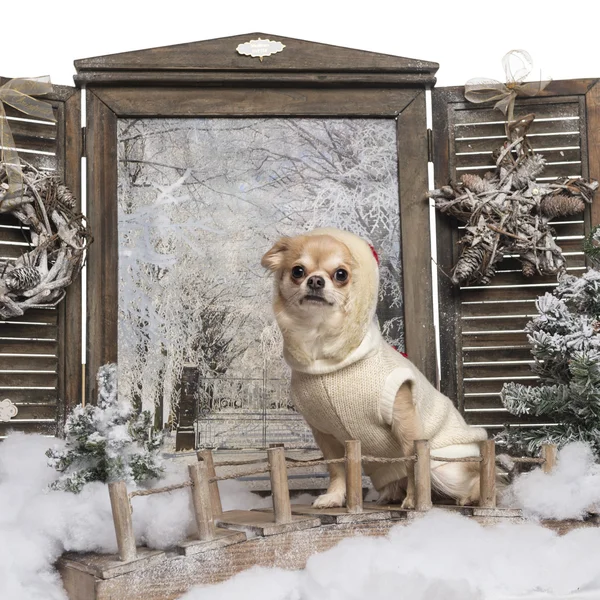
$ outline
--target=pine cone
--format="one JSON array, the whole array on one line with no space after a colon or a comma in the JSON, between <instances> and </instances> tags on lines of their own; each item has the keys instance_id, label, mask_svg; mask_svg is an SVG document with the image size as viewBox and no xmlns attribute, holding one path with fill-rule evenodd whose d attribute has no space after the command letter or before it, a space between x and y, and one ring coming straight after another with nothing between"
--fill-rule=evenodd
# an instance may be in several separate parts
<instances>
[{"instance_id":1,"label":"pine cone","mask_svg":"<svg viewBox=\"0 0 600 600\"><path fill-rule=\"evenodd\" d=\"M474 174L463 174L461 177L461 181L464 186L472 192L477 194L495 189L495 186L488 180L484 179L478 175Z\"/></svg>"},{"instance_id":2,"label":"pine cone","mask_svg":"<svg viewBox=\"0 0 600 600\"><path fill-rule=\"evenodd\" d=\"M20 293L32 289L38 285L41 281L41 274L37 268L28 266L14 269L8 273L8 275L5 281L6 286L11 292Z\"/></svg>"},{"instance_id":3,"label":"pine cone","mask_svg":"<svg viewBox=\"0 0 600 600\"><path fill-rule=\"evenodd\" d=\"M543 199L540 205L540 208L542 215L550 219L561 216L564 216L576 214L583 212L585 208L585 202L580 198L554 194L547 196Z\"/></svg>"},{"instance_id":4,"label":"pine cone","mask_svg":"<svg viewBox=\"0 0 600 600\"><path fill-rule=\"evenodd\" d=\"M536 275L537 271L535 264L533 262L524 259L522 262L522 272L525 277L532 277Z\"/></svg>"},{"instance_id":5,"label":"pine cone","mask_svg":"<svg viewBox=\"0 0 600 600\"><path fill-rule=\"evenodd\" d=\"M481 270L485 257L485 251L482 245L478 245L474 247L469 246L464 249L457 263L454 268L452 275L452 282L457 285L470 279L476 272Z\"/></svg>"},{"instance_id":6,"label":"pine cone","mask_svg":"<svg viewBox=\"0 0 600 600\"><path fill-rule=\"evenodd\" d=\"M58 200L72 210L76 210L76 200L74 196L67 186L59 184L56 191Z\"/></svg>"}]
</instances>

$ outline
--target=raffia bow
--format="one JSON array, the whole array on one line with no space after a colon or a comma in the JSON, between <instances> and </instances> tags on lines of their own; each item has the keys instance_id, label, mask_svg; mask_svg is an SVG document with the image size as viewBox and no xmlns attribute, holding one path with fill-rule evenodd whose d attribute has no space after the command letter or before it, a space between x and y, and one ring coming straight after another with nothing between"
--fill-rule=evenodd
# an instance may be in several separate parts
<instances>
[{"instance_id":1,"label":"raffia bow","mask_svg":"<svg viewBox=\"0 0 600 600\"><path fill-rule=\"evenodd\" d=\"M51 104L32 97L49 94L53 91L49 76L29 79L17 78L10 80L0 88L0 161L5 164L8 181L8 191L3 200L19 196L22 188L22 174L21 165L10 126L7 119L4 104L8 105L32 117L49 121L56 121Z\"/></svg>"},{"instance_id":2,"label":"raffia bow","mask_svg":"<svg viewBox=\"0 0 600 600\"><path fill-rule=\"evenodd\" d=\"M493 79L475 78L466 82L464 95L466 99L474 103L496 102L494 108L502 111L509 121L514 120L514 106L517 95L534 96L541 92L550 82L550 80L524 83L525 79L531 74L533 62L529 53L524 50L512 50L503 57L502 63L506 77L506 84Z\"/></svg>"}]
</instances>

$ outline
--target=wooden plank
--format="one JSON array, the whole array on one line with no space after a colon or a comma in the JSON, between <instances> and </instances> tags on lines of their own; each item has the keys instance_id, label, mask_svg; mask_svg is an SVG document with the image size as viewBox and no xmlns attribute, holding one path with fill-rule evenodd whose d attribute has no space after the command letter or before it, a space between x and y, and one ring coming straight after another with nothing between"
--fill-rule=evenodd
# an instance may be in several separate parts
<instances>
[{"instance_id":1,"label":"wooden plank","mask_svg":"<svg viewBox=\"0 0 600 600\"><path fill-rule=\"evenodd\" d=\"M457 399L458 408L462 410L462 364L460 360L461 350L460 321L461 312L460 289L452 284L448 275L454 266L458 256L458 235L457 222L435 210L435 230L437 258L437 274L439 315L440 376L440 390L449 397ZM449 107L445 90L435 88L432 92L433 127L433 151L435 182L437 188L447 184L451 177L450 170L450 147L454 132L453 121L454 112Z\"/></svg>"},{"instance_id":2,"label":"wooden plank","mask_svg":"<svg viewBox=\"0 0 600 600\"><path fill-rule=\"evenodd\" d=\"M57 396L56 389L38 389L25 387L17 388L6 388L0 387L0 394L4 398L9 398L14 403L19 405L23 403L53 403L57 402Z\"/></svg>"},{"instance_id":3,"label":"wooden plank","mask_svg":"<svg viewBox=\"0 0 600 600\"><path fill-rule=\"evenodd\" d=\"M47 422L39 420L25 421L19 421L17 418L8 422L0 422L0 436L4 437L8 435L12 432L22 432L30 434L35 434L52 436L56 435L57 429L56 421Z\"/></svg>"},{"instance_id":4,"label":"wooden plank","mask_svg":"<svg viewBox=\"0 0 600 600\"><path fill-rule=\"evenodd\" d=\"M2 385L0 389L7 387L51 387L55 388L57 384L57 377L55 373L23 372L4 372L0 374Z\"/></svg>"},{"instance_id":5,"label":"wooden plank","mask_svg":"<svg viewBox=\"0 0 600 600\"><path fill-rule=\"evenodd\" d=\"M117 333L118 319L118 267L117 182L116 133L117 117L92 91L88 89L87 98L87 182L88 222L94 242L87 251L87 331L88 341L85 379L86 383L85 399L89 402L95 402L97 393L96 375L100 366L117 361L118 355Z\"/></svg>"},{"instance_id":6,"label":"wooden plank","mask_svg":"<svg viewBox=\"0 0 600 600\"><path fill-rule=\"evenodd\" d=\"M519 345L524 346L528 343L526 333L516 330L514 331L491 333L463 333L463 346L470 347L497 346L508 346Z\"/></svg>"},{"instance_id":7,"label":"wooden plank","mask_svg":"<svg viewBox=\"0 0 600 600\"><path fill-rule=\"evenodd\" d=\"M224 512L215 519L217 525L228 529L232 529L245 532L248 536L270 536L295 531L317 527L321 524L319 519L314 517L307 517L299 515L291 515L291 522L281 523L275 523L275 514L271 511L255 511L233 510Z\"/></svg>"},{"instance_id":8,"label":"wooden plank","mask_svg":"<svg viewBox=\"0 0 600 600\"><path fill-rule=\"evenodd\" d=\"M16 244L20 244L29 247L31 240L30 228L27 226L18 227L5 225L0 222L0 243L5 244L9 243Z\"/></svg>"},{"instance_id":9,"label":"wooden plank","mask_svg":"<svg viewBox=\"0 0 600 600\"><path fill-rule=\"evenodd\" d=\"M424 74L406 74L369 72L343 73L271 72L260 73L228 72L221 71L213 73L191 72L180 71L172 73L154 70L144 72L126 71L80 73L74 77L79 84L90 84L107 86L132 85L156 84L182 86L182 85L203 87L219 85L236 86L263 86L267 87L282 86L311 86L321 88L348 86L396 87L414 85L426 85L432 83L432 76Z\"/></svg>"},{"instance_id":10,"label":"wooden plank","mask_svg":"<svg viewBox=\"0 0 600 600\"><path fill-rule=\"evenodd\" d=\"M495 410L498 417L498 423L503 423L502 419L506 411L501 401L499 393L487 396L465 396L465 413L472 411L485 409L489 411Z\"/></svg>"},{"instance_id":11,"label":"wooden plank","mask_svg":"<svg viewBox=\"0 0 600 600\"><path fill-rule=\"evenodd\" d=\"M540 102L529 104L527 111L535 114L537 123L543 119L575 117L579 117L579 99L577 95L570 98L566 98L556 103ZM491 122L504 123L503 115L496 109L488 105L478 107L472 104L468 104L461 110L456 110L456 124L462 124L485 123Z\"/></svg>"},{"instance_id":12,"label":"wooden plank","mask_svg":"<svg viewBox=\"0 0 600 600\"><path fill-rule=\"evenodd\" d=\"M587 143L589 167L589 177L600 181L600 81L597 80L586 95L586 111L588 127ZM588 227L588 231L594 226L600 223L600 202L598 196L596 192L596 199L591 207Z\"/></svg>"},{"instance_id":13,"label":"wooden plank","mask_svg":"<svg viewBox=\"0 0 600 600\"><path fill-rule=\"evenodd\" d=\"M200 94L197 88L163 87L144 87L143 102L138 88L94 88L93 95L119 117L154 117L158 116L179 117L202 116L208 117L231 116L328 116L395 117L403 111L414 98L415 90L403 89L315 89L305 90L294 88L203 88Z\"/></svg>"},{"instance_id":14,"label":"wooden plank","mask_svg":"<svg viewBox=\"0 0 600 600\"><path fill-rule=\"evenodd\" d=\"M495 161L492 157L492 151L484 153L462 153L456 155L456 167L469 167L488 166L495 167ZM568 161L572 162L574 161L581 162L581 152L578 147L573 149L553 150L537 152L549 163ZM545 176L546 171L543 172Z\"/></svg>"},{"instance_id":15,"label":"wooden plank","mask_svg":"<svg viewBox=\"0 0 600 600\"><path fill-rule=\"evenodd\" d=\"M548 164L540 177L545 178L572 177L576 177L581 175L581 163L569 163L565 164ZM495 169L493 165L489 167L477 167L457 168L457 176L464 174L474 174L483 175L486 171Z\"/></svg>"},{"instance_id":16,"label":"wooden plank","mask_svg":"<svg viewBox=\"0 0 600 600\"><path fill-rule=\"evenodd\" d=\"M8 328L15 324L25 324L40 323L52 325L57 325L57 312L55 308L32 308L27 310L25 314L19 317L15 317L9 321L5 322Z\"/></svg>"},{"instance_id":17,"label":"wooden plank","mask_svg":"<svg viewBox=\"0 0 600 600\"><path fill-rule=\"evenodd\" d=\"M69 411L83 400L82 339L82 278L79 274L67 289L66 297L58 307L59 321L58 352L59 364L58 369L59 377L58 394L62 401L62 413L60 417L63 424ZM60 110L58 144L59 166L65 183L75 196L75 209L81 212L81 161L82 151L80 91L76 90L66 101Z\"/></svg>"},{"instance_id":18,"label":"wooden plank","mask_svg":"<svg viewBox=\"0 0 600 600\"><path fill-rule=\"evenodd\" d=\"M429 205L424 200L427 194L428 184L427 160L428 156L426 129L425 94L421 91L409 106L398 118L397 141L399 167L400 194L403 292L405 319L404 325L406 350L411 359L430 381L435 383L437 377L435 354L432 350L435 346L435 333L433 325L433 306L431 294L423 291L430 288L431 274L429 223Z\"/></svg>"},{"instance_id":19,"label":"wooden plank","mask_svg":"<svg viewBox=\"0 0 600 600\"><path fill-rule=\"evenodd\" d=\"M228 530L217 527L215 530L215 535L213 539L205 541L195 539L191 539L181 543L177 547L177 551L181 554L187 556L191 556L216 550L232 544L236 544L247 541L247 537L245 533L231 530Z\"/></svg>"},{"instance_id":20,"label":"wooden plank","mask_svg":"<svg viewBox=\"0 0 600 600\"><path fill-rule=\"evenodd\" d=\"M506 361L531 360L531 355L529 343L521 346L510 346L504 347L498 346L482 347L470 350L468 349L463 352L463 359L466 364L474 362Z\"/></svg>"},{"instance_id":21,"label":"wooden plank","mask_svg":"<svg viewBox=\"0 0 600 600\"><path fill-rule=\"evenodd\" d=\"M510 315L506 318L502 317L491 317L471 319L463 317L462 322L463 334L478 332L514 330L522 330L531 318L527 316Z\"/></svg>"},{"instance_id":22,"label":"wooden plank","mask_svg":"<svg viewBox=\"0 0 600 600\"><path fill-rule=\"evenodd\" d=\"M13 135L15 146L19 152L22 152L24 149L54 155L56 150L56 144L53 138L48 139L40 137L27 135L25 136L13 133Z\"/></svg>"},{"instance_id":23,"label":"wooden plank","mask_svg":"<svg viewBox=\"0 0 600 600\"><path fill-rule=\"evenodd\" d=\"M531 299L535 300L546 292L551 292L555 288L557 284L549 285L537 285L527 286L527 285L512 287L489 286L484 288L463 288L461 291L461 299L463 303L472 302L515 300Z\"/></svg>"},{"instance_id":24,"label":"wooden plank","mask_svg":"<svg viewBox=\"0 0 600 600\"><path fill-rule=\"evenodd\" d=\"M0 340L5 337L9 338L30 339L43 339L54 340L57 336L57 327L49 324L32 325L17 323L13 323L9 321L0 321Z\"/></svg>"},{"instance_id":25,"label":"wooden plank","mask_svg":"<svg viewBox=\"0 0 600 600\"><path fill-rule=\"evenodd\" d=\"M54 356L42 356L34 354L22 355L15 356L2 353L0 356L0 371L15 370L45 370L56 371L57 365L57 358Z\"/></svg>"},{"instance_id":26,"label":"wooden plank","mask_svg":"<svg viewBox=\"0 0 600 600\"><path fill-rule=\"evenodd\" d=\"M0 342L3 352L17 354L45 354L56 355L56 343L54 340L50 339L35 341L24 340L19 338L14 338L12 339L0 337Z\"/></svg>"},{"instance_id":27,"label":"wooden plank","mask_svg":"<svg viewBox=\"0 0 600 600\"><path fill-rule=\"evenodd\" d=\"M473 125L464 125L456 124L456 130L455 134L457 139L464 140L467 138L478 138L492 136L502 136L505 140L505 127L503 122L496 121L491 123L484 123ZM560 132L579 133L579 119L564 119L566 120L548 121L541 121L535 120L532 124L528 133L528 138L534 138L543 134L549 133L554 134Z\"/></svg>"},{"instance_id":28,"label":"wooden plank","mask_svg":"<svg viewBox=\"0 0 600 600\"><path fill-rule=\"evenodd\" d=\"M323 525L334 524L350 524L371 521L378 521L390 519L391 515L389 511L383 510L376 506L369 508L364 508L362 512L358 513L350 513L347 508L343 507L338 508L320 509L314 508L310 505L302 504L292 504L292 514L311 516L318 517Z\"/></svg>"},{"instance_id":29,"label":"wooden plank","mask_svg":"<svg viewBox=\"0 0 600 600\"><path fill-rule=\"evenodd\" d=\"M542 422L540 417L526 415L520 416L516 416L506 412L471 412L469 411L464 414L465 421L470 425L487 427L492 426L502 426L512 424L538 424ZM549 422L548 420L543 422Z\"/></svg>"},{"instance_id":30,"label":"wooden plank","mask_svg":"<svg viewBox=\"0 0 600 600\"><path fill-rule=\"evenodd\" d=\"M47 122L41 124L32 119L28 119L24 113L11 109L15 111L15 116L7 118L14 137L30 138L37 139L55 140L57 135L57 127L55 123ZM19 119L15 118L16 114L20 114Z\"/></svg>"},{"instance_id":31,"label":"wooden plank","mask_svg":"<svg viewBox=\"0 0 600 600\"><path fill-rule=\"evenodd\" d=\"M534 151L543 151L549 148L580 148L581 138L579 131L568 132L562 131L561 132L549 133L542 135L536 135L529 138L530 143ZM456 140L455 145L455 149L456 153L471 152L483 152L492 151L501 145L506 138L504 132L494 136L477 139L466 139Z\"/></svg>"},{"instance_id":32,"label":"wooden plank","mask_svg":"<svg viewBox=\"0 0 600 600\"><path fill-rule=\"evenodd\" d=\"M493 377L500 377L504 376L507 380L514 378L528 376L532 375L531 365L535 363L532 358L527 364L506 364L502 362L496 362L483 366L470 366L464 363L463 370L465 380L472 378Z\"/></svg>"},{"instance_id":33,"label":"wooden plank","mask_svg":"<svg viewBox=\"0 0 600 600\"><path fill-rule=\"evenodd\" d=\"M494 377L467 379L464 380L464 394L480 394L499 393L505 383L513 382L528 385L536 384L538 380L537 376L529 371L523 375L512 375L508 373Z\"/></svg>"},{"instance_id":34,"label":"wooden plank","mask_svg":"<svg viewBox=\"0 0 600 600\"><path fill-rule=\"evenodd\" d=\"M0 258L5 259L9 259L16 260L29 251L29 247L25 244L7 244L0 241Z\"/></svg>"},{"instance_id":35,"label":"wooden plank","mask_svg":"<svg viewBox=\"0 0 600 600\"><path fill-rule=\"evenodd\" d=\"M58 407L56 403L50 403L38 404L30 403L28 404L17 404L18 411L19 411L15 419L22 420L51 420L55 421L56 419Z\"/></svg>"},{"instance_id":36,"label":"wooden plank","mask_svg":"<svg viewBox=\"0 0 600 600\"><path fill-rule=\"evenodd\" d=\"M517 300L510 302L503 301L495 302L463 303L462 307L463 315L463 322L473 317L494 319L496 317L509 317L514 315L532 317L538 314L536 309L534 297L526 300Z\"/></svg>"}]
</instances>

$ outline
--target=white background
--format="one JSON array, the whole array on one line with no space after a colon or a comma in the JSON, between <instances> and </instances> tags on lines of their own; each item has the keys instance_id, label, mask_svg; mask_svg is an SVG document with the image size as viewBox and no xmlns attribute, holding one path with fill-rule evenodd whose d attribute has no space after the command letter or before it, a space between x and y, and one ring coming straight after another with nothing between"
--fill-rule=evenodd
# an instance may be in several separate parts
<instances>
[{"instance_id":1,"label":"white background","mask_svg":"<svg viewBox=\"0 0 600 600\"><path fill-rule=\"evenodd\" d=\"M258 32L438 62L438 85L461 85L470 78L481 76L503 79L500 60L507 51L517 48L526 49L534 59L536 71L532 79L538 79L540 67L543 75L558 79L600 76L599 13L596 0L560 2L549 0L440 2L436 0L387 1L377 0L358 2L335 0L164 0L160 1L102 0L2 0L0 74L7 77L50 75L54 83L71 85L75 59L249 33Z\"/></svg>"}]
</instances>

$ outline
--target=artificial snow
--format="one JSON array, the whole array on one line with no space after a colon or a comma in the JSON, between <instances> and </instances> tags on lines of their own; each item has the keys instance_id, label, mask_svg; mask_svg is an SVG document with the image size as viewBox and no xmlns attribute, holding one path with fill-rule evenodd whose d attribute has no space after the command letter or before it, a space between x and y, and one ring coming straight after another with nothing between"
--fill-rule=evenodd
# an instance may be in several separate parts
<instances>
[{"instance_id":1,"label":"artificial snow","mask_svg":"<svg viewBox=\"0 0 600 600\"><path fill-rule=\"evenodd\" d=\"M435 509L408 525L397 525L384 537L357 537L344 540L332 549L312 556L303 571L290 573L279 569L252 568L221 584L196 587L183 596L180 600L245 600L252 597L267 600L443 600L494 600L529 597L535 593L545 593L539 597L561 598L585 589L594 590L596 598L600 597L600 528L577 529L561 537L536 523L508 524L486 527L457 514Z\"/></svg>"},{"instance_id":2,"label":"artificial snow","mask_svg":"<svg viewBox=\"0 0 600 600\"><path fill-rule=\"evenodd\" d=\"M50 446L59 447L63 445L62 441L41 436L14 433L0 444L0 600L67 600L59 578L52 565L64 551L115 553L117 548L107 485L97 482L86 484L80 494L49 489L49 485L58 479L59 473L48 466L45 452ZM195 532L195 527L189 490L182 489L167 493L132 498L134 530L138 544L161 549L173 546ZM227 481L221 487L223 504L226 510L232 508L258 508L270 504L270 500L253 495L240 481ZM155 484L160 487L184 481L188 478L186 464L168 461L166 476Z\"/></svg>"},{"instance_id":3,"label":"artificial snow","mask_svg":"<svg viewBox=\"0 0 600 600\"><path fill-rule=\"evenodd\" d=\"M523 524L503 524L486 529L471 519L435 510L405 526L395 526L386 537L358 537L347 539L330 550L311 557L304 571L293 572L276 569L253 568L222 584L197 588L182 596L182 600L230 600L254 598L276 600L468 600L516 598L600 598L600 528L577 529L561 537L533 521ZM107 486L97 482L86 485L80 495L47 489L59 474L47 465L46 448L63 442L35 435L11 434L0 446L0 599L5 600L67 600L54 564L64 550L116 552L116 546ZM600 474L587 446L572 443L560 452L555 472L547 476L539 470L521 476L508 492L531 516L556 518L581 517L589 506L600 502ZM172 546L194 531L189 490L185 489L165 494L132 498L133 520L138 543L161 549ZM249 492L243 482L220 482L224 510L269 506L270 498L261 498ZM167 477L156 485L180 482L187 478L186 465L168 460Z\"/></svg>"},{"instance_id":4,"label":"artificial snow","mask_svg":"<svg viewBox=\"0 0 600 600\"><path fill-rule=\"evenodd\" d=\"M591 510L600 513L600 465L595 462L594 455L588 445L580 442L575 442L565 446L558 454L556 467L548 475L538 468L518 476L502 496L502 505L521 508L527 516L545 519L582 519Z\"/></svg>"}]
</instances>

